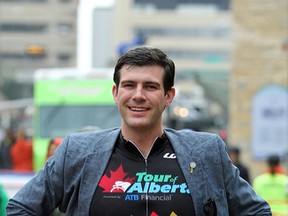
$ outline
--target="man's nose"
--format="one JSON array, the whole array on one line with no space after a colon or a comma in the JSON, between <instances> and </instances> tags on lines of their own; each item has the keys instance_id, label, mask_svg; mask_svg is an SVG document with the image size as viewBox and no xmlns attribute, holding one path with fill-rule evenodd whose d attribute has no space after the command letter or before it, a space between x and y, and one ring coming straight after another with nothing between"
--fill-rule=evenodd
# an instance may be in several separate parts
<instances>
[{"instance_id":1,"label":"man's nose","mask_svg":"<svg viewBox=\"0 0 288 216\"><path fill-rule=\"evenodd\" d=\"M145 96L143 89L140 85L139 87L136 88L133 96L133 99L143 99Z\"/></svg>"}]
</instances>

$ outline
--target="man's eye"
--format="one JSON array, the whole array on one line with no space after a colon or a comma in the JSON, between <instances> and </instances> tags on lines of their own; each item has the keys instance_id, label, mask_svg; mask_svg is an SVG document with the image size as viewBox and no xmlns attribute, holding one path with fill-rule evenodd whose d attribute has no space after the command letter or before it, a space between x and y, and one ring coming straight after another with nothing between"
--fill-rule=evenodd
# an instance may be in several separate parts
<instances>
[{"instance_id":1,"label":"man's eye","mask_svg":"<svg viewBox=\"0 0 288 216\"><path fill-rule=\"evenodd\" d=\"M134 85L132 84L124 84L123 87L126 88L133 88Z\"/></svg>"},{"instance_id":2,"label":"man's eye","mask_svg":"<svg viewBox=\"0 0 288 216\"><path fill-rule=\"evenodd\" d=\"M145 87L149 90L153 90L157 89L157 87L153 85L148 85Z\"/></svg>"}]
</instances>

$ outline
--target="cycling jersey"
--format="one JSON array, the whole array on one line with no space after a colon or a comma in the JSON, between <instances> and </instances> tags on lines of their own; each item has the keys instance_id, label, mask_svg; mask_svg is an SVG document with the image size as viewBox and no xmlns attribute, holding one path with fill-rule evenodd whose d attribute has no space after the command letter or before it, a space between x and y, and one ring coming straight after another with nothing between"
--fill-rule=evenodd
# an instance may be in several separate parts
<instances>
[{"instance_id":1,"label":"cycling jersey","mask_svg":"<svg viewBox=\"0 0 288 216\"><path fill-rule=\"evenodd\" d=\"M186 182L177 161L176 156L170 143L164 134L161 138L156 139L147 158L145 158L133 143L124 139L121 135L118 139L112 155L104 173L98 185L93 197L90 209L90 215L99 215L155 216L159 215L184 216L191 216L195 215L193 202Z\"/></svg>"}]
</instances>

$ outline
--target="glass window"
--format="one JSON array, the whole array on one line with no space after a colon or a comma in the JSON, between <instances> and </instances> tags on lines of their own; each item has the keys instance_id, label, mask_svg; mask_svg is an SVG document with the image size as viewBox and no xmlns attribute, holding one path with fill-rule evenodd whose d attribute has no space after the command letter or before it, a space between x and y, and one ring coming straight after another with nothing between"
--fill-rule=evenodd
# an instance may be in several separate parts
<instances>
[{"instance_id":1,"label":"glass window","mask_svg":"<svg viewBox=\"0 0 288 216\"><path fill-rule=\"evenodd\" d=\"M105 129L120 126L120 115L118 110L115 105L80 106L62 106L46 106L40 107L40 117L39 121L40 125L40 136L48 138L51 137L62 137L72 132L77 132L82 128L86 126L95 126L101 129Z\"/></svg>"},{"instance_id":2,"label":"glass window","mask_svg":"<svg viewBox=\"0 0 288 216\"><path fill-rule=\"evenodd\" d=\"M68 53L62 53L58 54L58 59L61 61L67 61L71 59L71 55Z\"/></svg>"},{"instance_id":3,"label":"glass window","mask_svg":"<svg viewBox=\"0 0 288 216\"><path fill-rule=\"evenodd\" d=\"M0 58L4 60L4 59L9 60L37 60L42 59L47 57L46 54L34 55L30 55L26 53L16 53L4 52L0 52Z\"/></svg>"},{"instance_id":4,"label":"glass window","mask_svg":"<svg viewBox=\"0 0 288 216\"><path fill-rule=\"evenodd\" d=\"M32 33L39 32L43 32L47 29L47 25L43 24L35 24L17 23L3 23L1 24L0 25L0 31L5 32L34 32Z\"/></svg>"},{"instance_id":5,"label":"glass window","mask_svg":"<svg viewBox=\"0 0 288 216\"><path fill-rule=\"evenodd\" d=\"M204 38L202 37L209 38L226 38L230 37L230 34L231 30L229 26L225 27L221 27L207 28L203 27L183 28L177 27L179 28L168 28L162 27L158 26L160 27L143 28L145 27L136 27L134 30L135 34L143 35L147 36L151 36L172 37L170 36L179 37L199 37Z\"/></svg>"},{"instance_id":6,"label":"glass window","mask_svg":"<svg viewBox=\"0 0 288 216\"><path fill-rule=\"evenodd\" d=\"M0 53L0 58L4 60L5 59L23 59L25 55L22 53L2 53L4 52Z\"/></svg>"},{"instance_id":7,"label":"glass window","mask_svg":"<svg viewBox=\"0 0 288 216\"><path fill-rule=\"evenodd\" d=\"M170 50L165 50L165 51L169 57L170 56L173 60L173 58L182 59L188 59L199 60L212 63L221 62L226 62L230 61L231 55L229 51L215 50Z\"/></svg>"},{"instance_id":8,"label":"glass window","mask_svg":"<svg viewBox=\"0 0 288 216\"><path fill-rule=\"evenodd\" d=\"M222 10L226 10L229 9L230 0L220 0L222 1L216 0L155 0L134 0L134 7L137 8L141 9L141 8L145 9L146 8L156 8L159 10L173 10L177 9L177 7L184 4L185 5L215 5L218 9Z\"/></svg>"},{"instance_id":9,"label":"glass window","mask_svg":"<svg viewBox=\"0 0 288 216\"><path fill-rule=\"evenodd\" d=\"M10 2L8 3L13 2L22 2L20 3L29 2L45 2L48 0L0 0L0 2Z\"/></svg>"},{"instance_id":10,"label":"glass window","mask_svg":"<svg viewBox=\"0 0 288 216\"><path fill-rule=\"evenodd\" d=\"M71 33L73 29L73 26L71 24L65 23L59 23L57 26L57 31L59 34L66 35Z\"/></svg>"}]
</instances>

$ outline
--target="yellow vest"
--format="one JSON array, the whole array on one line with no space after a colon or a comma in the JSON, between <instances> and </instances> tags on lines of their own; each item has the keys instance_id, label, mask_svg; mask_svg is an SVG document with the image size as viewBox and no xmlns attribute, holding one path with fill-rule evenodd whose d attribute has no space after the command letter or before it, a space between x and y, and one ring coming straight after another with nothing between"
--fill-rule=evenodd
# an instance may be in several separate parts
<instances>
[{"instance_id":1,"label":"yellow vest","mask_svg":"<svg viewBox=\"0 0 288 216\"><path fill-rule=\"evenodd\" d=\"M254 179L253 183L253 187L257 194L260 196L269 203L270 206L273 214L273 216L288 216L288 176L287 176L283 174L276 173L273 175L269 173L265 173L265 174L260 175Z\"/></svg>"}]
</instances>

